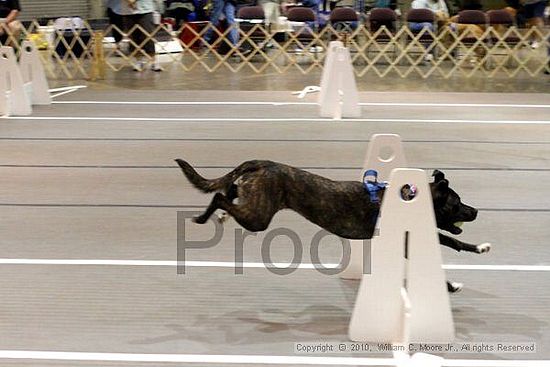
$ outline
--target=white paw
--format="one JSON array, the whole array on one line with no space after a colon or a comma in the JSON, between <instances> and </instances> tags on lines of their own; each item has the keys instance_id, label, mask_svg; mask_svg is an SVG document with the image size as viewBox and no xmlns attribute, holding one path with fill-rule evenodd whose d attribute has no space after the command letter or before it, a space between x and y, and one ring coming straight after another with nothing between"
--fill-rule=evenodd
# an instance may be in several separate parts
<instances>
[{"instance_id":1,"label":"white paw","mask_svg":"<svg viewBox=\"0 0 550 367\"><path fill-rule=\"evenodd\" d=\"M463 288L464 284L463 283L455 282L451 282L450 285L452 289L450 291L451 293L455 293L460 292Z\"/></svg>"},{"instance_id":2,"label":"white paw","mask_svg":"<svg viewBox=\"0 0 550 367\"><path fill-rule=\"evenodd\" d=\"M477 245L477 250L476 252L480 254L484 253L489 252L491 248L491 244L489 243L482 243L484 244Z\"/></svg>"},{"instance_id":3,"label":"white paw","mask_svg":"<svg viewBox=\"0 0 550 367\"><path fill-rule=\"evenodd\" d=\"M223 224L223 223L229 219L229 216L227 212L222 212L222 213L218 215L218 222Z\"/></svg>"}]
</instances>

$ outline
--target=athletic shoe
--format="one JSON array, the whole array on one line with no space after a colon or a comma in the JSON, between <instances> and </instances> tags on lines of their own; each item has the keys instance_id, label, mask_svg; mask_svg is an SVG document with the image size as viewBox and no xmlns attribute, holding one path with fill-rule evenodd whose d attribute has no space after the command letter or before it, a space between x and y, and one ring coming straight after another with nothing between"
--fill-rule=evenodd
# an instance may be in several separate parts
<instances>
[{"instance_id":1,"label":"athletic shoe","mask_svg":"<svg viewBox=\"0 0 550 367\"><path fill-rule=\"evenodd\" d=\"M146 64L144 61L138 61L134 63L133 68L134 71L139 72L143 71Z\"/></svg>"},{"instance_id":2,"label":"athletic shoe","mask_svg":"<svg viewBox=\"0 0 550 367\"><path fill-rule=\"evenodd\" d=\"M163 71L163 69L158 62L153 62L151 65L151 70L155 72L159 72Z\"/></svg>"}]
</instances>

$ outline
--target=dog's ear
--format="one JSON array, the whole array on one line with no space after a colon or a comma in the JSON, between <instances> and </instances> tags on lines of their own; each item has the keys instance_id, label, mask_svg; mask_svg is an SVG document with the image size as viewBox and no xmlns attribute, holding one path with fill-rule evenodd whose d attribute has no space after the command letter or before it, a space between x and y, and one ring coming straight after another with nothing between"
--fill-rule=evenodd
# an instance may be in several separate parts
<instances>
[{"instance_id":1,"label":"dog's ear","mask_svg":"<svg viewBox=\"0 0 550 367\"><path fill-rule=\"evenodd\" d=\"M432 177L434 177L434 182L438 182L445 179L445 176L443 172L438 170L434 170L432 174Z\"/></svg>"},{"instance_id":2,"label":"dog's ear","mask_svg":"<svg viewBox=\"0 0 550 367\"><path fill-rule=\"evenodd\" d=\"M440 180L440 181L430 184L431 188L432 195L434 202L438 202L443 203L447 200L449 193L449 184L448 180L444 179Z\"/></svg>"},{"instance_id":3,"label":"dog's ear","mask_svg":"<svg viewBox=\"0 0 550 367\"><path fill-rule=\"evenodd\" d=\"M449 189L449 181L445 179L440 179L442 180L436 181L436 190L441 192L448 191Z\"/></svg>"}]
</instances>

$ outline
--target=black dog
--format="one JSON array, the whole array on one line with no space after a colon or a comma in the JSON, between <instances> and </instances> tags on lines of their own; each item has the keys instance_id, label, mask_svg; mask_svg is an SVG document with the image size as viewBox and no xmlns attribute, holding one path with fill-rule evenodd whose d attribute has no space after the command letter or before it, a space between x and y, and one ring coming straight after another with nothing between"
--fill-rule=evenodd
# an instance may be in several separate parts
<instances>
[{"instance_id":1,"label":"black dog","mask_svg":"<svg viewBox=\"0 0 550 367\"><path fill-rule=\"evenodd\" d=\"M226 175L216 179L208 180L199 175L191 165L180 159L176 161L191 184L203 192L217 192L204 213L193 220L197 223L205 223L217 209L222 209L234 218L241 226L250 231L255 232L266 230L275 214L282 209L294 210L313 223L338 236L349 239L369 239L373 236L384 190L377 191L375 200L373 200L360 181L334 181L294 167L270 161L255 160L244 162ZM462 203L458 194L449 187L449 183L442 172L436 170L433 174L435 180L430 185L437 226L441 229L456 235L462 232L456 223L474 221L477 215L477 210ZM483 253L490 250L490 244L471 245L439 233L440 244L460 251ZM458 291L461 286L448 283L448 288L450 292ZM238 197L238 205L232 202Z\"/></svg>"}]
</instances>

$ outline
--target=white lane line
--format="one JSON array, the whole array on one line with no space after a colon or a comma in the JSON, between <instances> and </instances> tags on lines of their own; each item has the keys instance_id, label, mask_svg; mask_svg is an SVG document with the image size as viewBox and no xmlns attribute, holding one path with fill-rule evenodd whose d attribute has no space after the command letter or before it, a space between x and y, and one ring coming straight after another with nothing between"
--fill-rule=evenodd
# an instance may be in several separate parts
<instances>
[{"instance_id":1,"label":"white lane line","mask_svg":"<svg viewBox=\"0 0 550 367\"><path fill-rule=\"evenodd\" d=\"M443 265L442 268L446 270L473 270L496 271L516 271L539 272L550 271L550 266L544 265Z\"/></svg>"},{"instance_id":2,"label":"white lane line","mask_svg":"<svg viewBox=\"0 0 550 367\"><path fill-rule=\"evenodd\" d=\"M296 365L336 365L359 366L395 366L398 362L393 358L338 357L296 356L258 355L220 355L198 354L153 354L70 352L46 351L0 350L0 359L21 359L52 360L129 362L175 363L248 364L283 365L291 364ZM492 360L470 359L446 359L442 361L442 366L453 367L548 367L550 360Z\"/></svg>"},{"instance_id":3,"label":"white lane line","mask_svg":"<svg viewBox=\"0 0 550 367\"><path fill-rule=\"evenodd\" d=\"M177 261L169 260L135 260L103 259L31 259L9 258L0 258L0 265L87 265L120 266L156 266L171 267L179 265ZM533 272L546 272L550 271L550 265L474 265L446 264L441 267L446 270L467 270L490 271L510 271ZM267 268L266 264L259 262L243 262L242 265L231 261L186 261L184 266L191 267L204 267L233 268L240 265L244 268ZM296 265L298 269L316 269L316 264L305 263ZM282 268L287 267L292 264L278 262L280 263L273 263L272 267ZM330 263L326 263L321 265L326 268L337 268L340 264Z\"/></svg>"},{"instance_id":4,"label":"white lane line","mask_svg":"<svg viewBox=\"0 0 550 367\"><path fill-rule=\"evenodd\" d=\"M251 105L283 106L294 105L318 105L314 102L285 102L263 101L55 101L54 104L94 104L117 105L184 105L244 105L242 106ZM540 104L491 104L469 103L420 103L376 102L366 102L359 105L364 106L377 106L408 107L472 107L479 108L483 107L492 108L550 108L550 105Z\"/></svg>"},{"instance_id":5,"label":"white lane line","mask_svg":"<svg viewBox=\"0 0 550 367\"><path fill-rule=\"evenodd\" d=\"M459 360L447 359L443 361L442 366L449 367L549 367L550 360L464 360L466 359Z\"/></svg>"},{"instance_id":6,"label":"white lane line","mask_svg":"<svg viewBox=\"0 0 550 367\"><path fill-rule=\"evenodd\" d=\"M118 266L150 266L173 267L178 265L178 261L146 260L107 260L85 259L0 259L0 265L95 265ZM202 261L186 261L184 266L193 267L207 267L232 268L239 265L234 262ZM267 266L262 263L247 262L242 264L243 268L264 268ZM305 269L314 269L313 264L300 264L298 268ZM290 263L274 263L273 266L280 267L287 267ZM339 264L326 264L327 268L331 266L335 267Z\"/></svg>"},{"instance_id":7,"label":"white lane line","mask_svg":"<svg viewBox=\"0 0 550 367\"><path fill-rule=\"evenodd\" d=\"M208 363L229 364L283 364L316 365L351 365L374 366L395 366L394 358L362 358L340 357L312 357L290 356L248 355L211 355L189 354L141 354L119 353L96 353L72 352L28 351L0 350L0 358L13 359L67 360L92 361L146 362L165 363L200 363L204 364Z\"/></svg>"},{"instance_id":8,"label":"white lane line","mask_svg":"<svg viewBox=\"0 0 550 367\"><path fill-rule=\"evenodd\" d=\"M74 90L87 88L87 86L83 85L75 85L73 86L69 86L56 88L48 89L49 93L61 92L69 90Z\"/></svg>"},{"instance_id":9,"label":"white lane line","mask_svg":"<svg viewBox=\"0 0 550 367\"><path fill-rule=\"evenodd\" d=\"M70 105L75 104L89 104L112 105L166 105L175 106L180 105L184 106L207 105L233 105L240 106L238 105L248 106L253 105L276 106L301 105L317 105L317 103L309 102L279 102L257 101L55 101L54 104L66 104Z\"/></svg>"},{"instance_id":10,"label":"white lane line","mask_svg":"<svg viewBox=\"0 0 550 367\"><path fill-rule=\"evenodd\" d=\"M483 124L550 124L550 120L480 120L458 119L408 119L386 118L363 118L353 119L335 120L328 118L222 118L170 118L148 117L87 117L79 116L75 117L63 116L40 116L36 117L30 116L15 116L11 117L0 117L0 119L9 120L32 120L63 121L67 120L74 121L135 121L158 122L185 122L198 123L213 122L217 123L224 122L307 122L311 123L324 122L338 123L363 122L424 123Z\"/></svg>"},{"instance_id":11,"label":"white lane line","mask_svg":"<svg viewBox=\"0 0 550 367\"><path fill-rule=\"evenodd\" d=\"M52 100L53 99L60 96L77 91L79 89L70 89L62 92L57 93L53 95L51 95ZM55 101L52 101L52 103L55 103Z\"/></svg>"},{"instance_id":12,"label":"white lane line","mask_svg":"<svg viewBox=\"0 0 550 367\"><path fill-rule=\"evenodd\" d=\"M374 102L370 102L368 103L360 103L360 105L365 106L381 106L404 107L456 107L493 108L550 108L550 105L540 104L496 104L486 103L488 104L480 103L406 103Z\"/></svg>"}]
</instances>

